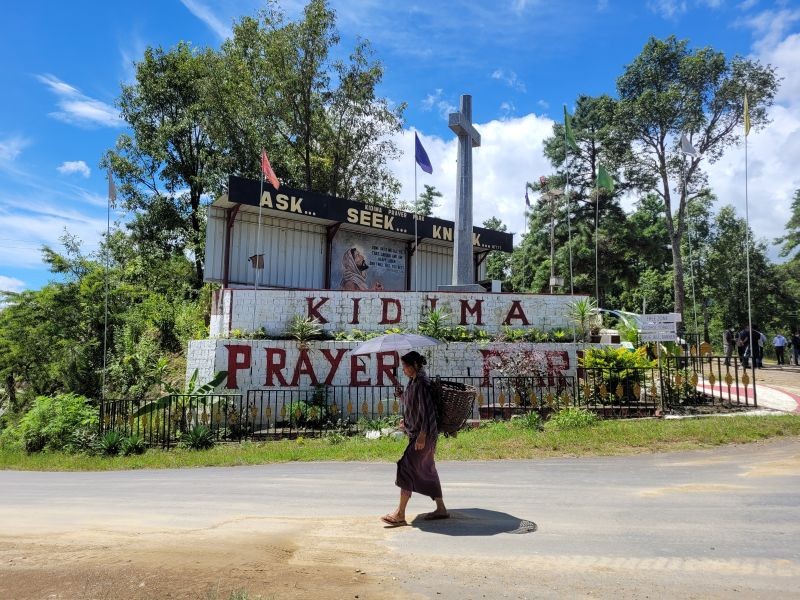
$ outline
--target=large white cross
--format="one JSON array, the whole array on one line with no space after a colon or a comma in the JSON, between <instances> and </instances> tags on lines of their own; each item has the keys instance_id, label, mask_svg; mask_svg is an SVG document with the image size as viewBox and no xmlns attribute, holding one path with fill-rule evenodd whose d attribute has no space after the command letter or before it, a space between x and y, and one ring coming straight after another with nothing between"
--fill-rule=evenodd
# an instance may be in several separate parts
<instances>
[{"instance_id":1,"label":"large white cross","mask_svg":"<svg viewBox=\"0 0 800 600\"><path fill-rule=\"evenodd\" d=\"M471 95L461 95L460 100L460 108L459 112L449 114L449 126L457 135L459 139L457 187L452 285L466 285L473 284L475 280L472 248L473 242L472 192L472 148L480 146L481 139L479 134L472 124Z\"/></svg>"}]
</instances>

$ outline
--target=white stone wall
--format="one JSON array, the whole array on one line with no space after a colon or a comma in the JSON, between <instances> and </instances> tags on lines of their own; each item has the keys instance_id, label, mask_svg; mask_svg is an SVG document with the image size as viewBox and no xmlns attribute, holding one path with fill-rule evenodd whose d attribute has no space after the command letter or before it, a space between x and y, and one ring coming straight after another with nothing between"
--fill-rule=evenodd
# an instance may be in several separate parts
<instances>
[{"instance_id":1,"label":"white stone wall","mask_svg":"<svg viewBox=\"0 0 800 600\"><path fill-rule=\"evenodd\" d=\"M498 333L506 324L516 328L534 328L545 331L570 328L567 305L581 296L555 295L431 292L354 292L323 290L268 290L226 289L216 292L214 297L210 333L212 337L226 337L234 330L250 331L264 327L269 335L284 335L294 315L310 316L322 321L325 331L347 331L353 329L368 331L382 331L394 327L415 330L428 307L445 308L451 315L449 324L480 328L491 333ZM480 323L476 311L480 305Z\"/></svg>"},{"instance_id":2,"label":"white stone wall","mask_svg":"<svg viewBox=\"0 0 800 600\"><path fill-rule=\"evenodd\" d=\"M222 387L228 390L243 394L252 389L308 389L317 383L339 386L363 387L395 384L395 371L398 379L403 380L398 353L387 353L360 357L352 356L349 351L357 346L359 342L312 342L307 349L299 349L297 342L282 340L248 340L214 339L190 342L187 361L187 378L198 368L200 383L210 380L216 371L228 371L228 378ZM504 375L496 369L499 354L521 353L542 372L551 377L561 375L572 376L576 374L578 350L584 348L585 344L469 343L450 343L423 350L428 359L428 370L431 375L484 377Z\"/></svg>"}]
</instances>

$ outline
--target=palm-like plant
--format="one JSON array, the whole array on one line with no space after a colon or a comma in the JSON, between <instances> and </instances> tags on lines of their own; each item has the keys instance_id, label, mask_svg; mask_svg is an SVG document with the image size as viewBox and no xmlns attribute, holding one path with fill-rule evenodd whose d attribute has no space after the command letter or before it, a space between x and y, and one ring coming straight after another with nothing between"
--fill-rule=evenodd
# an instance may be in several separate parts
<instances>
[{"instance_id":1,"label":"palm-like plant","mask_svg":"<svg viewBox=\"0 0 800 600\"><path fill-rule=\"evenodd\" d=\"M580 339L585 341L589 332L593 329L601 325L601 319L596 300L591 297L586 297L569 303L566 316L573 322L576 327Z\"/></svg>"}]
</instances>

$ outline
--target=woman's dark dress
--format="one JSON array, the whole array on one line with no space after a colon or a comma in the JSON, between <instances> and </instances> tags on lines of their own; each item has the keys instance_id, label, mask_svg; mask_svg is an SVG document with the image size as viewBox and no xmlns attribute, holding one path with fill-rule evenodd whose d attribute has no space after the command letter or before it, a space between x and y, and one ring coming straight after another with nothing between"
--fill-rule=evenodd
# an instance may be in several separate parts
<instances>
[{"instance_id":1,"label":"woman's dark dress","mask_svg":"<svg viewBox=\"0 0 800 600\"><path fill-rule=\"evenodd\" d=\"M406 492L415 492L429 496L433 499L442 497L441 485L434 461L434 457L438 434L434 402L431 394L430 381L425 372L421 370L414 379L410 381L403 395L404 411L403 420L405 429L410 439L402 458L397 463L397 472L396 485ZM426 433L426 446L421 450L415 450L414 446L421 431Z\"/></svg>"}]
</instances>

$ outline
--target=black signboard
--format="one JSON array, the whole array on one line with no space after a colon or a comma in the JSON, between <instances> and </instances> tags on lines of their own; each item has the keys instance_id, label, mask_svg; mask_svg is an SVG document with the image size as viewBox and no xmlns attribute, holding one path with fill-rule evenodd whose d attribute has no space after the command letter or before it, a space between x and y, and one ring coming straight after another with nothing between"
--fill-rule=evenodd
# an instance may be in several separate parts
<instances>
[{"instance_id":1,"label":"black signboard","mask_svg":"<svg viewBox=\"0 0 800 600\"><path fill-rule=\"evenodd\" d=\"M417 216L412 213L394 209L282 186L278 191L265 181L261 198L263 208L286 213L299 220L308 217L361 226L382 231L388 231L414 236L414 219L417 218L417 233L419 237L453 244L454 238L454 222L432 217ZM262 182L230 175L228 196L229 202L257 206ZM488 250L513 251L513 234L473 226L473 246Z\"/></svg>"}]
</instances>

